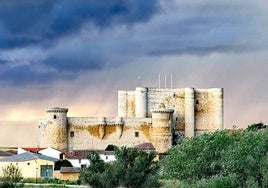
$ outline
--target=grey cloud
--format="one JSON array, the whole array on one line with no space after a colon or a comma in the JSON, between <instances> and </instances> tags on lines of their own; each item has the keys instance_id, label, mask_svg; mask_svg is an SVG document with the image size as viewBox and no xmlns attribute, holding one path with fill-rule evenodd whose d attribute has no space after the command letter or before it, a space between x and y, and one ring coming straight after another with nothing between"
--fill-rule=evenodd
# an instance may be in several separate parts
<instances>
[{"instance_id":1,"label":"grey cloud","mask_svg":"<svg viewBox=\"0 0 268 188\"><path fill-rule=\"evenodd\" d=\"M48 83L55 80L62 79L67 79L67 80L72 78L72 75L65 74L61 74L61 76L55 72L37 72L34 65L24 65L22 66L18 66L8 69L0 74L0 79L1 81L5 80L5 82L7 82L12 85L23 85L31 83L41 83L43 84Z\"/></svg>"},{"instance_id":2,"label":"grey cloud","mask_svg":"<svg viewBox=\"0 0 268 188\"><path fill-rule=\"evenodd\" d=\"M56 80L65 78L74 79L81 75L80 73L85 74L90 71L98 71L104 69L109 69L137 61L137 59L150 56L163 57L167 55L186 55L205 56L214 53L242 53L266 48L267 36L265 39L265 34L268 33L267 28L262 26L266 19L264 16L266 13L255 15L259 11L264 11L260 6L249 1L240 1L236 2L230 1L200 1L196 4L186 3L183 1L179 1L173 6L167 3L162 3L162 11L155 13L158 9L156 1L151 1L152 5L139 1L128 1L121 3L114 1L107 4L97 1L90 1L91 3L85 3L69 1L49 1L47 9L51 11L48 16L50 32L44 30L45 34L37 32L36 35L43 37L42 41L47 41L48 46L44 46L43 42L33 45L37 47L43 46L43 51L46 56L42 58L34 57L28 60L29 67L27 67L30 77L38 77L40 67L57 72L57 76L52 76L46 82L52 82ZM10 80L12 75L14 76L13 80L14 84L21 74L22 77L27 75L22 71L21 73L12 67L5 72L0 73L0 77L4 80ZM22 81L18 80L18 84L22 84L33 83L28 79L24 78ZM36 78L36 82L42 83L42 80ZM124 25L136 23L130 27ZM24 53L31 53L31 49ZM69 10L70 14L66 14ZM143 11L142 15L139 11Z\"/></svg>"},{"instance_id":3,"label":"grey cloud","mask_svg":"<svg viewBox=\"0 0 268 188\"><path fill-rule=\"evenodd\" d=\"M6 37L0 37L0 47L2 49L46 42L50 39L52 41L63 36L80 30L83 25L89 22L91 22L100 27L105 28L113 24L131 24L148 20L158 9L158 2L154 0L141 1L143 0L127 1L114 0L112 1L97 1L91 0L87 1L79 0L74 1L70 0L61 1L57 0L55 1L51 0L45 1L25 1L18 2L13 0L1 2L2 7L0 7L0 34Z\"/></svg>"}]
</instances>

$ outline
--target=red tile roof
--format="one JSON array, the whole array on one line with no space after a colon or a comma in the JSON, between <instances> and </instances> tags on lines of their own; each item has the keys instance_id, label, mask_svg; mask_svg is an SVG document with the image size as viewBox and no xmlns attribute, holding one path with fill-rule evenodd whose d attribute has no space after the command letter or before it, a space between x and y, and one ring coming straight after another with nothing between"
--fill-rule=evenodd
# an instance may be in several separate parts
<instances>
[{"instance_id":1,"label":"red tile roof","mask_svg":"<svg viewBox=\"0 0 268 188\"><path fill-rule=\"evenodd\" d=\"M42 150L47 148L28 148L24 147L21 149L23 149L28 152L37 153Z\"/></svg>"}]
</instances>

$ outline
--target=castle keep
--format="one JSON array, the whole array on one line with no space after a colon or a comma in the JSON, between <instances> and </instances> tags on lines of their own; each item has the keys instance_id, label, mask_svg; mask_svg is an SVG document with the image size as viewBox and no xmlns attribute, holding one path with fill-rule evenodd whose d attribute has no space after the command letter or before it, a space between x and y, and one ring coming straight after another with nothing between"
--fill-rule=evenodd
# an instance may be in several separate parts
<instances>
[{"instance_id":1,"label":"castle keep","mask_svg":"<svg viewBox=\"0 0 268 188\"><path fill-rule=\"evenodd\" d=\"M223 88L203 89L186 88L180 89L172 89L137 87L135 91L118 91L118 117L67 117L68 108L50 108L46 109L47 115L46 119L39 122L39 147L53 147L60 150L70 151L73 150L104 150L107 146L112 144L118 146L136 147L143 144L150 143L153 145L157 152L162 153L172 146L174 142L174 135L179 132L189 137L223 128Z\"/></svg>"}]
</instances>

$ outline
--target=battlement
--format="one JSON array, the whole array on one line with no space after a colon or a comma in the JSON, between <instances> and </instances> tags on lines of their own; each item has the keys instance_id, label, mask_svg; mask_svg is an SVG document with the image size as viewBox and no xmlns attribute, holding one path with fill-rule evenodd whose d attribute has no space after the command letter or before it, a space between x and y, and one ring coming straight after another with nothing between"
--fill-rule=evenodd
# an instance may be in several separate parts
<instances>
[{"instance_id":1,"label":"battlement","mask_svg":"<svg viewBox=\"0 0 268 188\"><path fill-rule=\"evenodd\" d=\"M48 113L67 113L68 112L68 108L62 108L57 107L53 108L47 108L45 111Z\"/></svg>"},{"instance_id":2,"label":"battlement","mask_svg":"<svg viewBox=\"0 0 268 188\"><path fill-rule=\"evenodd\" d=\"M152 143L156 150L161 153L166 152L174 143L174 133L177 132L189 137L223 128L223 88L204 89L186 88L160 88L138 87L133 91L118 91L118 117L67 117L68 108L62 108L58 107L46 109L47 118L39 122L39 145L42 147L53 147L61 150L86 149L95 149L102 150L111 144L118 146L134 147L140 144L147 143Z\"/></svg>"}]
</instances>

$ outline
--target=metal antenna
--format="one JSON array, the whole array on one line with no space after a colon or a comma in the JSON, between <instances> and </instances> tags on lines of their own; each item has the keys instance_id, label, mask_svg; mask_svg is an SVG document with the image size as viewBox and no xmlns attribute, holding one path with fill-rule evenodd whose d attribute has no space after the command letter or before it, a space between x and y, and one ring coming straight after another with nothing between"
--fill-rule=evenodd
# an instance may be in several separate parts
<instances>
[{"instance_id":1,"label":"metal antenna","mask_svg":"<svg viewBox=\"0 0 268 188\"><path fill-rule=\"evenodd\" d=\"M165 75L165 89L166 87L166 73Z\"/></svg>"},{"instance_id":2,"label":"metal antenna","mask_svg":"<svg viewBox=\"0 0 268 188\"><path fill-rule=\"evenodd\" d=\"M171 89L173 86L173 76L172 73L170 78L171 80L170 79L171 82Z\"/></svg>"},{"instance_id":3,"label":"metal antenna","mask_svg":"<svg viewBox=\"0 0 268 188\"><path fill-rule=\"evenodd\" d=\"M159 75L159 90L160 88L160 73Z\"/></svg>"}]
</instances>

